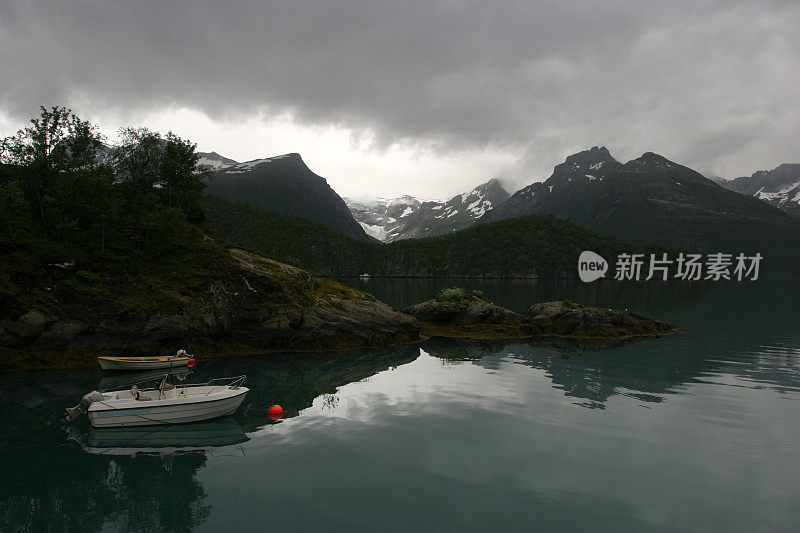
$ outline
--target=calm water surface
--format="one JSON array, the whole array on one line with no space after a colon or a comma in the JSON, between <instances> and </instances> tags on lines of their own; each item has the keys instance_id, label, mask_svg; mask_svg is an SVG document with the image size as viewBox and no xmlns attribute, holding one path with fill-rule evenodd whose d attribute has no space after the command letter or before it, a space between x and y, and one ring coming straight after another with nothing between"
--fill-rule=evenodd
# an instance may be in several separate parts
<instances>
[{"instance_id":1,"label":"calm water surface","mask_svg":"<svg viewBox=\"0 0 800 533\"><path fill-rule=\"evenodd\" d=\"M685 333L623 346L581 346L547 343L482 343L427 341L419 345L335 354L250 357L201 362L188 380L246 373L250 394L233 418L186 426L103 432L91 429L86 419L65 428L55 417L92 388L120 385L120 378L94 371L0 374L0 531L208 530L552 530L683 530L790 531L800 527L800 285L796 280L718 285L500 281L354 280L349 281L397 307L425 300L447 285L466 285L517 311L534 302L565 297L586 303L620 307L685 326ZM287 414L279 423L268 420L266 407L280 402Z\"/></svg>"}]
</instances>

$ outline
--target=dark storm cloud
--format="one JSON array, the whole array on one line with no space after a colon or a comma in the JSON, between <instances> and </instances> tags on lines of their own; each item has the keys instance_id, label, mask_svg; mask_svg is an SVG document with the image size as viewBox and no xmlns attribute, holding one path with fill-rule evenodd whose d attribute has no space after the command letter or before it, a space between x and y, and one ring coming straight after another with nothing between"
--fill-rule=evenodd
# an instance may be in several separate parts
<instances>
[{"instance_id":1,"label":"dark storm cloud","mask_svg":"<svg viewBox=\"0 0 800 533\"><path fill-rule=\"evenodd\" d=\"M514 149L528 162L544 160L550 167L568 152L596 144L606 144L623 159L650 149L708 171L729 172L765 167L782 160L797 159L800 50L796 29L800 23L800 7L794 2L615 2L378 1L206 2L50 2L5 0L0 11L0 104L7 115L28 116L41 103L89 102L99 109L146 111L169 105L195 107L214 117L234 118L264 108L276 113L290 111L300 123L337 124L375 134L380 145L400 140L425 143L440 150L492 145Z\"/></svg>"}]
</instances>

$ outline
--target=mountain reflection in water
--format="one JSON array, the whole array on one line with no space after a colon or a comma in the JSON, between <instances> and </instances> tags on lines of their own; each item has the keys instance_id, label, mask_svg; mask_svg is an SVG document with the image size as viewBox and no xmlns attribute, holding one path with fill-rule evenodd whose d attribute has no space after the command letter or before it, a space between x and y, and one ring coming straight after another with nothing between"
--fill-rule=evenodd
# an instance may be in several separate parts
<instances>
[{"instance_id":1,"label":"mountain reflection in water","mask_svg":"<svg viewBox=\"0 0 800 533\"><path fill-rule=\"evenodd\" d=\"M589 288L583 285L547 284L514 285L512 301L522 302L557 293L580 302L587 291L596 291L592 304L612 304L685 327L682 333L634 343L577 343L560 339L529 342L474 342L433 339L414 345L328 354L292 354L201 360L187 377L188 384L245 372L250 393L232 418L174 427L93 430L86 419L66 428L56 419L63 409L110 379L97 370L0 374L0 427L0 531L260 529L397 530L488 529L791 530L800 520L800 497L796 490L800 436L800 335L796 313L800 283L789 282L695 287ZM282 404L285 416L277 422L267 418L268 405Z\"/></svg>"}]
</instances>

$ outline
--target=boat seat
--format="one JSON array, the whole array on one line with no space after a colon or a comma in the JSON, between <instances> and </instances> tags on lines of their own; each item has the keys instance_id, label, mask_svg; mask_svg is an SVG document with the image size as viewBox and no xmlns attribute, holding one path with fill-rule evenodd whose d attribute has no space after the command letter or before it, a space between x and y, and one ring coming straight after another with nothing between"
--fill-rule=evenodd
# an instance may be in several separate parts
<instances>
[{"instance_id":1,"label":"boat seat","mask_svg":"<svg viewBox=\"0 0 800 533\"><path fill-rule=\"evenodd\" d=\"M143 396L140 392L139 388L135 383L131 388L131 394L134 399L138 401L147 401L151 400L151 398L146 396Z\"/></svg>"}]
</instances>

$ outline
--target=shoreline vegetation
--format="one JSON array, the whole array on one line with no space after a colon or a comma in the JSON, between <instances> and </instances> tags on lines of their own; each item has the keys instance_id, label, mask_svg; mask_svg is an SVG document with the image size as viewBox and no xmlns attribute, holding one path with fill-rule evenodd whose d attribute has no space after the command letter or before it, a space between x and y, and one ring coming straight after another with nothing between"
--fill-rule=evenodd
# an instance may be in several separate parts
<instances>
[{"instance_id":1,"label":"shoreline vegetation","mask_svg":"<svg viewBox=\"0 0 800 533\"><path fill-rule=\"evenodd\" d=\"M370 295L313 275L318 264L351 265L352 274L362 274L366 260L388 275L438 275L460 273L482 277L555 273L571 272L579 251L588 247L612 257L625 243L551 217L525 217L463 230L452 235L388 244L358 243L310 221L288 215L255 213L254 220L266 223L260 230L282 243L277 249L255 246L246 235L225 236L232 244L214 236L214 222L224 213L210 209L204 191L209 171L199 166L195 145L170 133L165 136L143 129L124 129L120 147L105 146L96 128L63 108L42 109L41 116L31 120L29 127L2 141L0 163L0 246L5 251L0 258L0 371L45 368L69 368L96 364L96 355L164 355L184 347L199 356L350 349L416 342L430 334L477 337L481 328L488 339L551 334L580 335L581 331L568 331L557 316L547 330L539 318L502 312L505 322L490 322L477 315L472 322L455 323L416 317L393 309ZM605 324L611 337L667 331L652 321L650 331L615 329L645 326L641 323ZM367 250L366 255L347 256L355 250ZM231 211L232 223L243 211ZM476 306L474 292L467 299ZM306 254L295 258L292 250Z\"/></svg>"}]
</instances>

